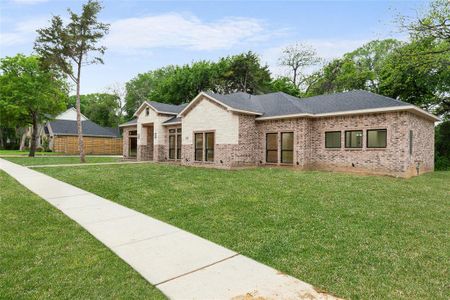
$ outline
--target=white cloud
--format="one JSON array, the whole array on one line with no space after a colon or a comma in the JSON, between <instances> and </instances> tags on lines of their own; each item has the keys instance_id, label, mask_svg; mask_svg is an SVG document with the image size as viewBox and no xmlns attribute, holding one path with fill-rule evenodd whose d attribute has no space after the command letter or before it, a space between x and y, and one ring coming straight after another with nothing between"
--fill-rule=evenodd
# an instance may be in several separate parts
<instances>
[{"instance_id":1,"label":"white cloud","mask_svg":"<svg viewBox=\"0 0 450 300\"><path fill-rule=\"evenodd\" d=\"M265 24L260 20L251 18L229 17L210 22L205 22L194 16L175 13L124 19L112 22L110 34L105 39L105 43L109 49L119 51L125 51L129 49L172 48L185 48L193 50L206 50L229 49L238 44L251 41L257 39L267 40L272 34L265 30Z\"/></svg>"},{"instance_id":2,"label":"white cloud","mask_svg":"<svg viewBox=\"0 0 450 300\"><path fill-rule=\"evenodd\" d=\"M48 19L45 17L35 17L37 18L28 19L25 21L20 21L16 23L11 31L7 32L0 32L0 41L2 46L12 46L29 43L32 43L37 35L36 30L45 26L48 25Z\"/></svg>"}]
</instances>

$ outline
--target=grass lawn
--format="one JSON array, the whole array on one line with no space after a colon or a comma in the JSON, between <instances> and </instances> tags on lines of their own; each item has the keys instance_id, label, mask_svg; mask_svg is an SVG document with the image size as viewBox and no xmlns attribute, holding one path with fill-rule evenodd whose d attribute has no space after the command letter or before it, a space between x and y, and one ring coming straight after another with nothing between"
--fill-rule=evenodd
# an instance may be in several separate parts
<instances>
[{"instance_id":1,"label":"grass lawn","mask_svg":"<svg viewBox=\"0 0 450 300\"><path fill-rule=\"evenodd\" d=\"M11 150L1 150L0 148L0 155L23 155L25 156L29 154L29 151ZM64 155L64 153L46 152L36 152L36 155Z\"/></svg>"},{"instance_id":2,"label":"grass lawn","mask_svg":"<svg viewBox=\"0 0 450 300\"><path fill-rule=\"evenodd\" d=\"M263 168L232 171L152 164L148 165L120 165L97 167L61 168L45 168L40 171L177 226L223 245L312 284L319 288L345 298L411 299L422 298L443 299L449 296L450 242L449 236L450 220L450 172L436 172L408 180L385 177L363 176L322 172L305 172L282 169Z\"/></svg>"},{"instance_id":3,"label":"grass lawn","mask_svg":"<svg viewBox=\"0 0 450 300\"><path fill-rule=\"evenodd\" d=\"M30 192L5 173L0 171L0 280L0 299L97 299L101 298L116 299L164 299L163 295L120 259L78 225L42 199Z\"/></svg>"},{"instance_id":4,"label":"grass lawn","mask_svg":"<svg viewBox=\"0 0 450 300\"><path fill-rule=\"evenodd\" d=\"M52 157L1 157L14 163L26 166L42 165L63 164L76 164L80 163L80 157L59 157L56 156ZM121 161L122 157L101 157L95 156L91 157L86 155L86 163L97 163L112 162L116 162Z\"/></svg>"}]
</instances>

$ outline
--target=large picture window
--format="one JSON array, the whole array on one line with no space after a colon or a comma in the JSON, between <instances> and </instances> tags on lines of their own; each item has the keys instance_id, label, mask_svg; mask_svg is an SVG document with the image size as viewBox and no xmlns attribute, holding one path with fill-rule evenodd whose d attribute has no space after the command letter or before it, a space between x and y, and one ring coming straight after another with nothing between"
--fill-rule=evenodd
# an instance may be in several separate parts
<instances>
[{"instance_id":1,"label":"large picture window","mask_svg":"<svg viewBox=\"0 0 450 300\"><path fill-rule=\"evenodd\" d=\"M266 136L266 162L269 163L277 163L278 161L278 134L276 133L267 133Z\"/></svg>"},{"instance_id":2,"label":"large picture window","mask_svg":"<svg viewBox=\"0 0 450 300\"><path fill-rule=\"evenodd\" d=\"M284 163L293 163L293 157L294 141L294 137L293 132L284 132L282 133L281 134L281 162Z\"/></svg>"},{"instance_id":3,"label":"large picture window","mask_svg":"<svg viewBox=\"0 0 450 300\"><path fill-rule=\"evenodd\" d=\"M203 133L195 133L195 160L198 161L202 161L203 153Z\"/></svg>"},{"instance_id":4,"label":"large picture window","mask_svg":"<svg viewBox=\"0 0 450 300\"><path fill-rule=\"evenodd\" d=\"M377 130L367 130L367 148L385 148L387 145L387 130L385 129L379 129Z\"/></svg>"},{"instance_id":5,"label":"large picture window","mask_svg":"<svg viewBox=\"0 0 450 300\"><path fill-rule=\"evenodd\" d=\"M363 131L361 130L354 130L352 131L346 131L345 134L345 147L348 148L362 148L363 142Z\"/></svg>"},{"instance_id":6,"label":"large picture window","mask_svg":"<svg viewBox=\"0 0 450 300\"><path fill-rule=\"evenodd\" d=\"M325 147L328 148L341 148L341 132L339 131L333 131L331 132L325 132Z\"/></svg>"}]
</instances>

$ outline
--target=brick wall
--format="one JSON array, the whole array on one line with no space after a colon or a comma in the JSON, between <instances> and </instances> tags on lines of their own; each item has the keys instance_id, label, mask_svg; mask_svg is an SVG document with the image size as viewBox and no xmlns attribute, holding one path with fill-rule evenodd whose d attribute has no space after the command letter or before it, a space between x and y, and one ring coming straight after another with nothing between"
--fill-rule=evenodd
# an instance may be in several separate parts
<instances>
[{"instance_id":1,"label":"brick wall","mask_svg":"<svg viewBox=\"0 0 450 300\"><path fill-rule=\"evenodd\" d=\"M83 137L85 154L102 154L117 155L121 155L123 150L122 139L120 138L96 137L88 137ZM79 154L78 145L78 136L54 136L53 139L53 147L52 151L57 152L61 152L67 154Z\"/></svg>"},{"instance_id":2,"label":"brick wall","mask_svg":"<svg viewBox=\"0 0 450 300\"><path fill-rule=\"evenodd\" d=\"M316 119L312 122L311 135L311 145L312 153L310 161L310 165L315 169L338 170L360 172L366 172L396 175L401 176L405 170L404 168L406 137L407 126L408 126L407 112L391 112L393 113L369 114L363 115L341 116ZM367 129L387 129L387 148L367 148ZM345 130L363 130L362 148L349 149L345 147ZM325 148L325 131L341 131L341 148L335 149L329 149Z\"/></svg>"},{"instance_id":3,"label":"brick wall","mask_svg":"<svg viewBox=\"0 0 450 300\"><path fill-rule=\"evenodd\" d=\"M153 133L153 126L146 126L146 130L143 132L146 132L146 144L138 144L137 147L137 160L140 161L150 161L154 159L154 154Z\"/></svg>"},{"instance_id":4,"label":"brick wall","mask_svg":"<svg viewBox=\"0 0 450 300\"><path fill-rule=\"evenodd\" d=\"M123 138L123 156L127 158L129 157L129 132L131 131L135 131L137 130L136 126L130 126L128 127L124 127L123 130L122 134Z\"/></svg>"},{"instance_id":5,"label":"brick wall","mask_svg":"<svg viewBox=\"0 0 450 300\"><path fill-rule=\"evenodd\" d=\"M407 116L409 124L405 134L407 138L405 151L406 155L405 164L406 176L412 176L417 175L417 165L419 168L419 174L432 171L434 170L434 122L425 120L409 112ZM410 155L409 146L409 130L413 130L413 142L412 155Z\"/></svg>"},{"instance_id":6,"label":"brick wall","mask_svg":"<svg viewBox=\"0 0 450 300\"><path fill-rule=\"evenodd\" d=\"M266 163L266 133L278 133L278 148L280 148L281 142L281 132L294 132L294 142L293 165L295 165L303 168L308 167L310 151L309 145L310 129L310 120L305 118L299 118L295 119L270 120L264 121L257 121L256 125L257 133L257 142L256 146L257 152L257 163ZM278 150L278 161L281 161L281 154Z\"/></svg>"}]
</instances>

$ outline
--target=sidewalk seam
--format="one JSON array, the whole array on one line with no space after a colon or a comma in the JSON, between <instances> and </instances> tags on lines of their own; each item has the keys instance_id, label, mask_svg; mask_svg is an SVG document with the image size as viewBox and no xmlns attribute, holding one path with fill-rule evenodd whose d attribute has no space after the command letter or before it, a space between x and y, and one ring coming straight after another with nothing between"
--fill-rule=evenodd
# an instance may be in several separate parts
<instances>
[{"instance_id":1,"label":"sidewalk seam","mask_svg":"<svg viewBox=\"0 0 450 300\"><path fill-rule=\"evenodd\" d=\"M209 267L220 263L238 256L241 254L237 253L233 255L220 260L204 266L193 270L179 275L169 279L163 281L155 284L153 285L156 287L159 285L163 284L168 282L194 273L201 270L205 269Z\"/></svg>"}]
</instances>

